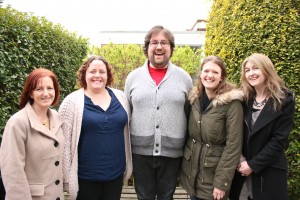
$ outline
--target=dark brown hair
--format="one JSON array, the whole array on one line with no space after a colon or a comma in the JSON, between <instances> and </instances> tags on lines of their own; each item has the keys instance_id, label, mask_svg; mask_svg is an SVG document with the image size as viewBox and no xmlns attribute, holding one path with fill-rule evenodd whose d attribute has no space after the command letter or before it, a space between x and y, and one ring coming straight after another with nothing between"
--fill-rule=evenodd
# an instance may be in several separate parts
<instances>
[{"instance_id":1,"label":"dark brown hair","mask_svg":"<svg viewBox=\"0 0 300 200\"><path fill-rule=\"evenodd\" d=\"M175 47L174 35L167 29L160 25L159 25L152 27L148 32L145 37L144 42L143 50L146 57L148 57L148 53L149 45L151 39L153 35L160 33L158 32L163 32L165 37L167 38L170 45L171 53L170 57L172 57L173 52Z\"/></svg>"},{"instance_id":2,"label":"dark brown hair","mask_svg":"<svg viewBox=\"0 0 300 200\"><path fill-rule=\"evenodd\" d=\"M28 102L30 102L30 104L33 104L34 100L31 97L31 95L33 91L37 86L42 77L49 77L52 79L54 87L55 92L55 96L54 100L51 105L51 106L55 106L58 105L60 97L60 90L57 78L55 74L50 70L43 68L39 68L34 70L27 76L24 87L19 101L19 105L21 109L25 107Z\"/></svg>"},{"instance_id":3,"label":"dark brown hair","mask_svg":"<svg viewBox=\"0 0 300 200\"><path fill-rule=\"evenodd\" d=\"M112 67L103 57L99 56L97 56L93 55L88 58L88 60L84 61L81 66L77 72L77 85L82 88L86 89L87 85L86 80L86 72L90 64L95 60L100 60L105 64L107 72L107 81L106 86L111 86L113 83L114 79L112 71Z\"/></svg>"}]
</instances>

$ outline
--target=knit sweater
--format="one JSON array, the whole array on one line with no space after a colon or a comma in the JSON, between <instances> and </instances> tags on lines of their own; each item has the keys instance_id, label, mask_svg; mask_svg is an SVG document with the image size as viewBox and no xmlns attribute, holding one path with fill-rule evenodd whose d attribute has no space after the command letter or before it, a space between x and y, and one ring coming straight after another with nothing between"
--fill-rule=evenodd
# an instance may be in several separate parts
<instances>
[{"instance_id":1,"label":"knit sweater","mask_svg":"<svg viewBox=\"0 0 300 200\"><path fill-rule=\"evenodd\" d=\"M70 193L70 200L76 200L78 189L79 191L78 180L78 144L81 130L83 114L84 106L84 89L82 88L70 94L65 98L60 106L59 111L59 116L63 124L63 128L65 139L65 148L63 162L64 190ZM124 182L130 178L132 171L132 163L130 143L129 134L128 124L126 124L124 131L125 148L126 156L126 169L124 175ZM126 97L122 91L110 88L113 92L127 113L128 117L128 123L130 118L130 111L128 103Z\"/></svg>"},{"instance_id":2,"label":"knit sweater","mask_svg":"<svg viewBox=\"0 0 300 200\"><path fill-rule=\"evenodd\" d=\"M125 93L129 101L131 107L132 115L130 126L131 136L132 152L140 155L161 156L177 158L183 156L183 147L185 140L187 124L187 114L186 112L189 105L188 100L188 94L192 86L192 80L187 72L169 62L166 74L160 84L156 85L155 81L151 77L148 68L148 61L146 61L144 65L136 69L129 74L126 80L125 87Z\"/></svg>"}]
</instances>

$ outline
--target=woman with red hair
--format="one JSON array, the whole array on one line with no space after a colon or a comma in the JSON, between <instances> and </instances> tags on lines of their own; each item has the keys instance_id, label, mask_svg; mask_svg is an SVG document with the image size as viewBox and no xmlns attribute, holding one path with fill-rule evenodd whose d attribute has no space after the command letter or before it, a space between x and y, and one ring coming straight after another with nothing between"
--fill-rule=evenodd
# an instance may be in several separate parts
<instances>
[{"instance_id":1,"label":"woman with red hair","mask_svg":"<svg viewBox=\"0 0 300 200\"><path fill-rule=\"evenodd\" d=\"M14 114L8 121L5 127L0 153L0 161L2 177L6 193L6 199L14 200L27 199L25 200L46 199L64 199L62 177L62 159L64 147L64 138L61 126L63 124L59 121L57 112L49 107L59 104L60 91L57 79L54 73L48 69L40 68L32 71L27 78L25 84L19 103L21 110Z\"/></svg>"}]
</instances>

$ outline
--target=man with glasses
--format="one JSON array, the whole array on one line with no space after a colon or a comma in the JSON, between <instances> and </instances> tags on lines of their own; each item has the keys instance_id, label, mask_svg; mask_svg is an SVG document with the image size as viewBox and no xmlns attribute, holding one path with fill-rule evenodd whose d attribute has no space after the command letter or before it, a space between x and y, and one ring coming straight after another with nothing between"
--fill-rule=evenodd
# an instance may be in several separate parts
<instances>
[{"instance_id":1,"label":"man with glasses","mask_svg":"<svg viewBox=\"0 0 300 200\"><path fill-rule=\"evenodd\" d=\"M144 65L136 69L129 74L126 80L125 89L125 93L130 103L132 114L130 126L133 157L133 173L135 188L139 200L147 199L148 200L168 200L173 199L173 195L176 187L177 179L181 163L187 127L187 114L189 106L188 99L188 93L192 87L192 81L190 76L181 68L174 65L170 61L175 46L173 34L162 26L154 26L145 37L143 50L146 57L148 58Z\"/></svg>"}]
</instances>

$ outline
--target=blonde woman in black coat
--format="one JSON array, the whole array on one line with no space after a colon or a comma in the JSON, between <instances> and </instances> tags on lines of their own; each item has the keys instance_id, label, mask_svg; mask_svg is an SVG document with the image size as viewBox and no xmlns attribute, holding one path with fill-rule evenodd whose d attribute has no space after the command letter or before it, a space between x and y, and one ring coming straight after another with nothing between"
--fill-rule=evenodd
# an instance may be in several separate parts
<instances>
[{"instance_id":1,"label":"blonde woman in black coat","mask_svg":"<svg viewBox=\"0 0 300 200\"><path fill-rule=\"evenodd\" d=\"M242 72L241 81L242 87L245 93L246 100L244 108L244 130L243 153L240 159L240 163L237 168L237 172L234 178L232 188L231 186L230 200L246 200L250 199L257 200L288 200L287 187L287 160L285 154L285 150L288 145L288 136L293 127L293 120L295 103L293 93L286 88L283 81L276 73L273 63L266 55L260 54L253 54L244 60L242 67Z\"/></svg>"}]
</instances>

